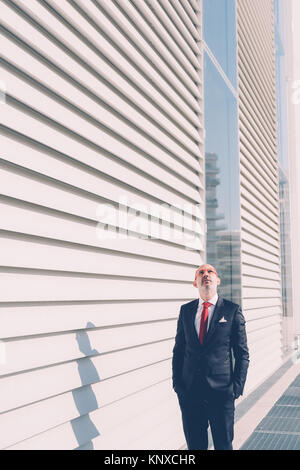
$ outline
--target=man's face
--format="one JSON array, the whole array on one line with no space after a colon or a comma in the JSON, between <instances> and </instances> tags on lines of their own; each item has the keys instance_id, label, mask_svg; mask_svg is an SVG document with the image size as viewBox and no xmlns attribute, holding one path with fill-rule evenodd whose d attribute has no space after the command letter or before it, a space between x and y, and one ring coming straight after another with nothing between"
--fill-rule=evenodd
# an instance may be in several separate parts
<instances>
[{"instance_id":1,"label":"man's face","mask_svg":"<svg viewBox=\"0 0 300 470\"><path fill-rule=\"evenodd\" d=\"M214 267L208 264L204 264L197 269L195 277L194 286L198 287L200 294L209 292L214 295L217 291L217 288L220 283L220 279Z\"/></svg>"}]
</instances>

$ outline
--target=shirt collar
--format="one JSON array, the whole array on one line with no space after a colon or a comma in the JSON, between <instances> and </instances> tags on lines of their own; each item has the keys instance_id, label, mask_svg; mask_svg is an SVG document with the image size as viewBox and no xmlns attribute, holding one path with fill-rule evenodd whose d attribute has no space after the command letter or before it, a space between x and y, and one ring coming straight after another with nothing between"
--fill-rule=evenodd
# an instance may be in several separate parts
<instances>
[{"instance_id":1,"label":"shirt collar","mask_svg":"<svg viewBox=\"0 0 300 470\"><path fill-rule=\"evenodd\" d=\"M216 293L209 301L211 304L216 305L216 304L218 300L218 293ZM201 305L206 301L204 300L200 297L199 298L199 306L201 303Z\"/></svg>"}]
</instances>

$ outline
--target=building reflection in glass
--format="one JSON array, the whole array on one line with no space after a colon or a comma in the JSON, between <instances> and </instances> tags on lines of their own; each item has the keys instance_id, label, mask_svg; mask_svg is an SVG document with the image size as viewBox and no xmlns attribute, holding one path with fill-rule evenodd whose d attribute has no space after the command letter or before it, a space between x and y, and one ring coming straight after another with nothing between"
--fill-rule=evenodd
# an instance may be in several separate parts
<instances>
[{"instance_id":1,"label":"building reflection in glass","mask_svg":"<svg viewBox=\"0 0 300 470\"><path fill-rule=\"evenodd\" d=\"M203 0L204 63L204 107L205 143L206 199L206 218L207 222L206 245L206 261L216 267L221 279L219 291L222 296L237 303L241 304L241 277L240 202L240 180L238 138L237 72L236 0Z\"/></svg>"},{"instance_id":2,"label":"building reflection in glass","mask_svg":"<svg viewBox=\"0 0 300 470\"><path fill-rule=\"evenodd\" d=\"M277 137L278 151L279 173L279 188L280 222L281 266L282 311L283 319L282 327L283 347L283 353L289 353L294 346L293 341L293 318L292 303L293 299L291 245L290 195L289 164L290 166L289 157L287 103L286 74L286 57L285 30L286 26L284 21L285 15L285 0L274 0L275 39L276 55L275 53L276 65L276 85L277 107Z\"/></svg>"},{"instance_id":3,"label":"building reflection in glass","mask_svg":"<svg viewBox=\"0 0 300 470\"><path fill-rule=\"evenodd\" d=\"M292 287L291 264L291 244L290 221L290 209L289 186L289 181L283 169L279 167L279 191L280 213L280 231L281 253L281 269L282 291L282 305L283 317L292 316L292 306L291 302L292 298Z\"/></svg>"},{"instance_id":4,"label":"building reflection in glass","mask_svg":"<svg viewBox=\"0 0 300 470\"><path fill-rule=\"evenodd\" d=\"M224 223L225 219L225 215L219 211L219 207L217 191L217 186L220 185L220 178L219 176L220 170L217 165L218 156L214 153L205 153L205 167L206 199L206 210L207 232L207 258L214 267L218 264L218 256L217 243L219 240L219 232L227 230L227 225Z\"/></svg>"},{"instance_id":5,"label":"building reflection in glass","mask_svg":"<svg viewBox=\"0 0 300 470\"><path fill-rule=\"evenodd\" d=\"M221 285L219 289L220 294L226 298L240 304L241 300L241 283L240 260L240 231L229 231L225 219L225 215L219 209L217 186L221 184L221 174L217 164L218 156L213 153L206 153L205 157L206 187L206 210L207 232L206 248L207 256L207 262L215 266L221 278Z\"/></svg>"}]
</instances>

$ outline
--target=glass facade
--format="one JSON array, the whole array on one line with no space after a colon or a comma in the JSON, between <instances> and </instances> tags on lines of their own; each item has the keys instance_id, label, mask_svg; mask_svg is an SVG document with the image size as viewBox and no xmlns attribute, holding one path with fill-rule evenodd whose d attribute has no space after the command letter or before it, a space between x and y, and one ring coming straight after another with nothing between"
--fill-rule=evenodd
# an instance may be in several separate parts
<instances>
[{"instance_id":1,"label":"glass facade","mask_svg":"<svg viewBox=\"0 0 300 470\"><path fill-rule=\"evenodd\" d=\"M203 0L203 36L206 44L230 81L235 89L237 86L237 75L236 42L236 0Z\"/></svg>"},{"instance_id":2,"label":"glass facade","mask_svg":"<svg viewBox=\"0 0 300 470\"><path fill-rule=\"evenodd\" d=\"M290 202L289 163L288 155L287 100L286 71L285 41L284 20L284 0L274 0L276 61L276 85L277 107L277 131L278 151L279 173L279 192L280 214L280 231L281 253L281 277L282 299L282 307L283 315L286 320L283 325L283 347L287 353L291 347L292 340L289 331L291 327L288 317L292 318L292 273L291 250Z\"/></svg>"},{"instance_id":3,"label":"glass facade","mask_svg":"<svg viewBox=\"0 0 300 470\"><path fill-rule=\"evenodd\" d=\"M237 98L224 77L224 73L231 83L236 86L237 79L236 52L235 1L231 0L208 0L203 3L203 23L205 45L209 47L209 53L205 46L204 63L204 96L205 144L206 200L206 211L207 229L206 246L207 262L215 266L221 279L220 292L224 297L237 303L241 304L240 233L240 201L238 135L238 117ZM222 24L222 31L217 34Z\"/></svg>"}]
</instances>

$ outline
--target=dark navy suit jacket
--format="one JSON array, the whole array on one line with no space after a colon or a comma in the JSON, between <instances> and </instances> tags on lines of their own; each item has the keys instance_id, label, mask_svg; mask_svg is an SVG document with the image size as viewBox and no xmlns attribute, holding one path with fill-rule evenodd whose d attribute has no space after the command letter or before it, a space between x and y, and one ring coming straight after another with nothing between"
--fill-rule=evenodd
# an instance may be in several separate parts
<instances>
[{"instance_id":1,"label":"dark navy suit jacket","mask_svg":"<svg viewBox=\"0 0 300 470\"><path fill-rule=\"evenodd\" d=\"M204 377L211 388L217 390L226 391L232 388L235 398L243 393L249 362L249 356L245 326L245 321L240 306L219 296L202 346L195 328L195 318L198 308L199 298L181 306L173 352L172 368L173 376L173 388L177 394L182 395L190 389L196 375Z\"/></svg>"}]
</instances>

